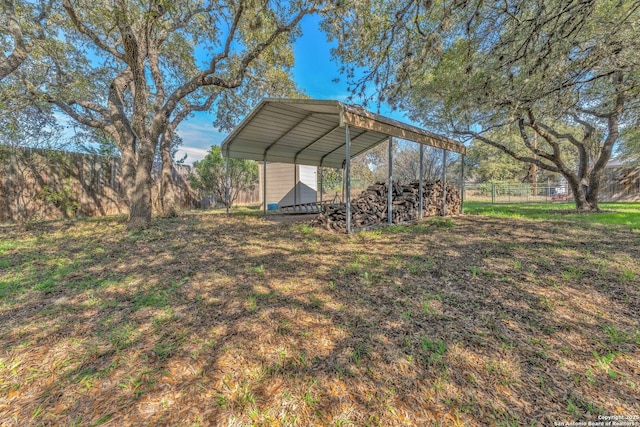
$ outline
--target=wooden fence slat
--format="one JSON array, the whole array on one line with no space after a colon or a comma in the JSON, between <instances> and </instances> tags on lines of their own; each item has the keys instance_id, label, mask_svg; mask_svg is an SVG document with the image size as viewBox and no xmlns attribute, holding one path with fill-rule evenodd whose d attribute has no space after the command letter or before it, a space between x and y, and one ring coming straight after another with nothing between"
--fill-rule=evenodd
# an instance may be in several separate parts
<instances>
[{"instance_id":1,"label":"wooden fence slat","mask_svg":"<svg viewBox=\"0 0 640 427\"><path fill-rule=\"evenodd\" d=\"M89 154L21 148L15 149L0 145L0 221L14 221L36 218L44 219L76 215L85 216L120 214L127 212L122 192L120 158ZM188 178L193 169L189 165L174 165L174 173L179 209L194 209L203 204L191 189ZM237 204L254 204L259 202L259 193L257 189L246 194L240 194ZM160 168L156 166L154 170L156 178L160 176ZM157 194L158 186L154 184L153 191ZM204 200L209 198L205 195Z\"/></svg>"}]
</instances>

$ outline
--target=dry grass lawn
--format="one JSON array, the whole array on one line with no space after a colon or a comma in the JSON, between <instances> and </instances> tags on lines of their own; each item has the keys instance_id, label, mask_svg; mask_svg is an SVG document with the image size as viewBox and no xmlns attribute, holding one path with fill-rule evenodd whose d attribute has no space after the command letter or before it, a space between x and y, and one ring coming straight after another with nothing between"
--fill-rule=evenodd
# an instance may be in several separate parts
<instances>
[{"instance_id":1,"label":"dry grass lawn","mask_svg":"<svg viewBox=\"0 0 640 427\"><path fill-rule=\"evenodd\" d=\"M597 420L598 415L640 416L640 232L622 226L576 225L569 222L469 216L380 229L346 236L309 228L305 223L284 223L241 214L228 217L214 211L155 221L150 230L128 234L122 218L43 223L25 231L15 226L0 226L0 423L4 426L47 425L306 426L551 425L555 422Z\"/></svg>"}]
</instances>

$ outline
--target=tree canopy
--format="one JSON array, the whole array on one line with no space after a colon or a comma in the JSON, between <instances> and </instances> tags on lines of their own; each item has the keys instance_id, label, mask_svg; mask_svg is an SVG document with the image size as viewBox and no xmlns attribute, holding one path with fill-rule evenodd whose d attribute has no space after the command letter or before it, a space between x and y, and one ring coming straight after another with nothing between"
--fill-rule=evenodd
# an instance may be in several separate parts
<instances>
[{"instance_id":1,"label":"tree canopy","mask_svg":"<svg viewBox=\"0 0 640 427\"><path fill-rule=\"evenodd\" d=\"M123 164L123 181L130 212L131 228L144 227L151 218L151 169L156 150L170 150L170 144L160 144L172 140L177 126L195 111L216 110L215 126L221 129L230 129L255 101L265 95L283 95L296 91L289 72L293 62L292 43L299 31L299 23L303 17L321 10L316 0L272 1L257 0L212 2L197 0L130 2L126 0L104 1L64 0L53 10L65 18L56 20L55 37L49 38L40 55L31 58L13 73L31 98L49 102L78 123L104 132L115 142L121 153ZM25 11L32 2L16 1L12 11ZM15 35L15 47L21 43ZM21 15L20 22L28 18Z\"/></svg>"},{"instance_id":2,"label":"tree canopy","mask_svg":"<svg viewBox=\"0 0 640 427\"><path fill-rule=\"evenodd\" d=\"M338 15L325 26L339 42L334 54L346 63L344 69L356 94L373 96L409 111L411 118L438 131L469 140L474 139L493 146L518 160L535 164L542 169L562 174L572 187L578 210L596 210L600 178L622 129L638 123L639 112L640 68L638 28L640 24L640 1L548 0L488 2L481 0L426 2L422 1L396 2L385 0L351 0L345 9L351 12ZM495 139L491 133L497 131L518 136L516 140ZM534 147L534 132L539 136Z\"/></svg>"},{"instance_id":3,"label":"tree canopy","mask_svg":"<svg viewBox=\"0 0 640 427\"><path fill-rule=\"evenodd\" d=\"M52 36L51 30L53 26L50 20L53 9L53 0L32 2L9 0L1 0L0 5L0 81L17 70L34 50L44 44L46 39Z\"/></svg>"},{"instance_id":4,"label":"tree canopy","mask_svg":"<svg viewBox=\"0 0 640 427\"><path fill-rule=\"evenodd\" d=\"M636 165L640 165L640 128L636 127L633 127L624 131L621 137L621 143L619 151L619 156L622 160Z\"/></svg>"}]
</instances>

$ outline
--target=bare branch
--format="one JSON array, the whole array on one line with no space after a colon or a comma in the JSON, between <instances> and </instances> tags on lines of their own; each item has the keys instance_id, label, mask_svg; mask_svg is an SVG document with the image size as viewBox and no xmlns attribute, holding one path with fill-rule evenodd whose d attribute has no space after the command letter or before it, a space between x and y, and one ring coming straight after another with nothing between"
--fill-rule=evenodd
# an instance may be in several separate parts
<instances>
[{"instance_id":1,"label":"bare branch","mask_svg":"<svg viewBox=\"0 0 640 427\"><path fill-rule=\"evenodd\" d=\"M218 54L213 57L210 63L209 70L211 73L215 72L217 64L222 60L228 57L230 49L232 42L235 37L239 22L241 18L244 11L244 6L245 5L241 4L236 12L234 16L233 22L226 39L225 44L224 50Z\"/></svg>"},{"instance_id":2,"label":"bare branch","mask_svg":"<svg viewBox=\"0 0 640 427\"><path fill-rule=\"evenodd\" d=\"M568 132L564 133L557 132L549 126L540 122L535 123L539 128L543 129L552 136L557 139L564 139L568 141L575 146L579 147L582 143L575 138L575 136Z\"/></svg>"},{"instance_id":3,"label":"bare branch","mask_svg":"<svg viewBox=\"0 0 640 427\"><path fill-rule=\"evenodd\" d=\"M80 20L70 0L63 0L63 6L75 27L80 33L90 38L96 46L112 55L117 59L124 60L123 56L119 52L104 41L94 32Z\"/></svg>"},{"instance_id":4,"label":"bare branch","mask_svg":"<svg viewBox=\"0 0 640 427\"><path fill-rule=\"evenodd\" d=\"M156 113L160 111L165 100L165 93L163 76L160 68L159 61L158 44L154 43L150 43L148 50L149 50L149 61L151 73L154 83L156 92L154 106L154 110Z\"/></svg>"},{"instance_id":5,"label":"bare branch","mask_svg":"<svg viewBox=\"0 0 640 427\"><path fill-rule=\"evenodd\" d=\"M547 141L547 142L552 148L554 152L554 158L560 159L560 147L556 140L554 139L552 135L538 125L532 110L528 109L527 113L529 117L529 122L527 125L535 131L543 138Z\"/></svg>"},{"instance_id":6,"label":"bare branch","mask_svg":"<svg viewBox=\"0 0 640 427\"><path fill-rule=\"evenodd\" d=\"M541 159L526 156L522 156L500 143L487 138L480 134L476 132L468 131L457 131L454 133L461 135L465 135L470 136L481 141L501 150L515 159L521 161L536 164L541 168L549 171L558 173L560 171L557 166L550 165L540 160Z\"/></svg>"},{"instance_id":7,"label":"bare branch","mask_svg":"<svg viewBox=\"0 0 640 427\"><path fill-rule=\"evenodd\" d=\"M520 130L520 135L526 147L531 151L538 156L542 157L553 162L554 160L554 156L541 150L538 148L534 147L530 140L526 132L525 128L524 119L520 119L518 122L519 132Z\"/></svg>"},{"instance_id":8,"label":"bare branch","mask_svg":"<svg viewBox=\"0 0 640 427\"><path fill-rule=\"evenodd\" d=\"M80 101L74 101L70 102L70 105L78 105L83 108L87 110L93 111L99 114L104 116L108 115L108 110L97 104L89 101L78 100Z\"/></svg>"},{"instance_id":9,"label":"bare branch","mask_svg":"<svg viewBox=\"0 0 640 427\"><path fill-rule=\"evenodd\" d=\"M615 79L616 83L616 93L615 106L608 118L608 134L603 145L598 158L593 167L593 172L591 177L592 185L599 181L599 175L611 157L614 143L618 140L619 134L619 120L624 110L626 98L624 91L620 87L623 81L623 76L622 72L618 72Z\"/></svg>"},{"instance_id":10,"label":"bare branch","mask_svg":"<svg viewBox=\"0 0 640 427\"><path fill-rule=\"evenodd\" d=\"M173 93L166 102L163 110L166 116L175 109L179 102L188 95L203 86L216 86L225 89L233 89L241 85L250 64L257 58L283 34L290 32L296 27L305 16L318 11L317 7L312 7L299 11L286 25L278 26L268 38L264 42L260 43L251 50L245 54L234 77L230 79L226 79L212 74L216 71L210 68L191 79Z\"/></svg>"},{"instance_id":11,"label":"bare branch","mask_svg":"<svg viewBox=\"0 0 640 427\"><path fill-rule=\"evenodd\" d=\"M48 98L47 100L55 105L63 111L72 118L80 123L93 128L105 130L106 131L108 127L108 123L102 120L96 119L89 115L84 115L79 112L72 107L73 103L69 104L59 100L56 100L52 98Z\"/></svg>"},{"instance_id":12,"label":"bare branch","mask_svg":"<svg viewBox=\"0 0 640 427\"><path fill-rule=\"evenodd\" d=\"M608 119L612 114L616 113L612 111L605 113L601 113L594 110L583 108L577 108L576 110L581 113L593 116L602 119Z\"/></svg>"},{"instance_id":13,"label":"bare branch","mask_svg":"<svg viewBox=\"0 0 640 427\"><path fill-rule=\"evenodd\" d=\"M197 111L208 111L212 106L214 101L218 98L219 94L213 94L208 97L202 104L190 104L186 105L183 109L178 112L174 118L167 127L172 129L172 132L190 113Z\"/></svg>"}]
</instances>

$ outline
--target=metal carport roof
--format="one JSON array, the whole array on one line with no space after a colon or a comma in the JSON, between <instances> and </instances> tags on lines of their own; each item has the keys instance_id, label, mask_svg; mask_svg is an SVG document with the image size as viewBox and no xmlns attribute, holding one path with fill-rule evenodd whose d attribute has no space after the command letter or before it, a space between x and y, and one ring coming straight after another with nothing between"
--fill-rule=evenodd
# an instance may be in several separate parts
<instances>
[{"instance_id":1,"label":"metal carport roof","mask_svg":"<svg viewBox=\"0 0 640 427\"><path fill-rule=\"evenodd\" d=\"M290 163L340 168L344 167L346 152L346 127L349 127L351 146L350 152L353 157L385 141L390 137L395 137L464 154L466 149L463 144L448 138L427 131L368 111L361 107L332 100L290 99L279 99L269 98L263 100L254 109L222 143L222 154L226 157L249 159L259 161Z\"/></svg>"}]
</instances>

